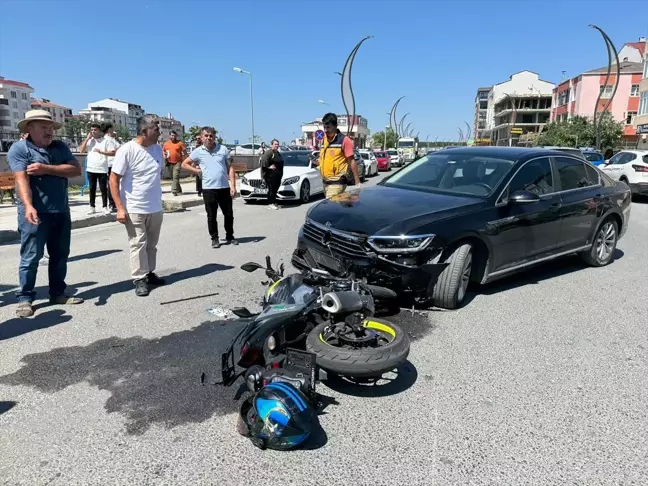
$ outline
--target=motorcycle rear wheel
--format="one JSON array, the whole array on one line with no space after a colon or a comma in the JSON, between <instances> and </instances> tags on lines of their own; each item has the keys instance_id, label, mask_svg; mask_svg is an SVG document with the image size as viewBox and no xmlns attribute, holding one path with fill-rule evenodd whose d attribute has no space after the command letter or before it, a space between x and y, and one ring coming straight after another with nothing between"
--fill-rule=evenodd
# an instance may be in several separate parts
<instances>
[{"instance_id":1,"label":"motorcycle rear wheel","mask_svg":"<svg viewBox=\"0 0 648 486\"><path fill-rule=\"evenodd\" d=\"M319 324L308 335L306 341L306 350L315 354L317 365L325 370L330 371L342 376L353 378L373 378L395 369L407 359L410 348L410 342L408 337L402 329L389 321L373 317L363 322L363 326L376 332L381 336L382 345L375 347L361 347L357 348L336 346L329 343L324 339L324 330L330 324L326 322Z\"/></svg>"}]
</instances>

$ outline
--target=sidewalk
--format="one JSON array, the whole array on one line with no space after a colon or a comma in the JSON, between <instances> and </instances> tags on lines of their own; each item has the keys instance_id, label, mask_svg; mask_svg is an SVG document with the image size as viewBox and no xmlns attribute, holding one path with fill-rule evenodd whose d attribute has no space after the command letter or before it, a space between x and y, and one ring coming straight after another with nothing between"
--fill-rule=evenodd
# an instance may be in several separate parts
<instances>
[{"instance_id":1,"label":"sidewalk","mask_svg":"<svg viewBox=\"0 0 648 486\"><path fill-rule=\"evenodd\" d=\"M115 214L104 215L99 207L96 215L86 215L89 208L89 197L87 191L83 196L70 194L69 200L73 229L88 227L108 223L116 223ZM170 181L163 181L162 187L163 191L163 207L165 212L176 212L191 207L203 205L202 197L198 196L195 190L195 181L181 183L183 194L175 197L171 194L171 186ZM12 205L8 196L6 196L4 203L0 204L0 244L7 244L19 241L19 235L17 231L17 221L16 206ZM102 204L98 190L97 199L98 207ZM237 188L240 184L240 177L237 181Z\"/></svg>"}]
</instances>

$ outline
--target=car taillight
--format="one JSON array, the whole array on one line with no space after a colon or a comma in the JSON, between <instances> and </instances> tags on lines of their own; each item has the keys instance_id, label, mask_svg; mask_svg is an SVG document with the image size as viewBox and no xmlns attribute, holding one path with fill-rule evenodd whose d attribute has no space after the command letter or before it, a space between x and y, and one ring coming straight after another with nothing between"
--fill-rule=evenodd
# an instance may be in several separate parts
<instances>
[{"instance_id":1,"label":"car taillight","mask_svg":"<svg viewBox=\"0 0 648 486\"><path fill-rule=\"evenodd\" d=\"M648 172L648 166L634 165L633 163L632 168L637 172Z\"/></svg>"}]
</instances>

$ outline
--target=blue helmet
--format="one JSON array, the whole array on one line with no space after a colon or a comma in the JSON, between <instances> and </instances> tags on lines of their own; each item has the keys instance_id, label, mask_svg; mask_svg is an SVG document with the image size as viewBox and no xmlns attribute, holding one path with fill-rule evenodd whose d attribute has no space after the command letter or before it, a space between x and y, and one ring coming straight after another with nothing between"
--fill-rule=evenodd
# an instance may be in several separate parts
<instances>
[{"instance_id":1,"label":"blue helmet","mask_svg":"<svg viewBox=\"0 0 648 486\"><path fill-rule=\"evenodd\" d=\"M294 448L304 443L318 426L318 421L316 412L303 393L285 382L272 382L261 389L255 395L244 402L241 407L238 429L241 434L250 438L256 446L263 449L267 448L279 450L286 450Z\"/></svg>"}]
</instances>

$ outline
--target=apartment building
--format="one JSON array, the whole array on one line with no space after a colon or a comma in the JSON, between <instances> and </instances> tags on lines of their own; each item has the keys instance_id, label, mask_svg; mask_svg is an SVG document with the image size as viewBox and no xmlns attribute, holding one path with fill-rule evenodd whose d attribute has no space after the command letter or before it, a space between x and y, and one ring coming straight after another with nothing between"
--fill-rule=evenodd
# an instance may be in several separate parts
<instances>
[{"instance_id":1,"label":"apartment building","mask_svg":"<svg viewBox=\"0 0 648 486\"><path fill-rule=\"evenodd\" d=\"M72 116L72 109L52 102L48 99L40 98L31 98L31 109L41 109L47 111L52 114L53 120L65 124L66 119ZM56 132L59 136L65 134L65 127L63 126Z\"/></svg>"},{"instance_id":2,"label":"apartment building","mask_svg":"<svg viewBox=\"0 0 648 486\"><path fill-rule=\"evenodd\" d=\"M481 144L488 144L491 139L483 137L486 129L487 121L488 96L492 88L493 87L484 87L477 90L475 101L475 112L473 134L474 132L474 143L478 145Z\"/></svg>"},{"instance_id":3,"label":"apartment building","mask_svg":"<svg viewBox=\"0 0 648 486\"><path fill-rule=\"evenodd\" d=\"M644 150L648 150L648 39L644 45L644 56L641 80L639 82L638 94L639 96L639 102L637 114L634 120L634 126L637 137L637 149Z\"/></svg>"},{"instance_id":4,"label":"apartment building","mask_svg":"<svg viewBox=\"0 0 648 486\"><path fill-rule=\"evenodd\" d=\"M140 105L120 100L116 98L108 98L95 102L89 103L87 109L91 112L95 109L100 108L111 109L109 110L103 110L107 113L113 113L113 119L117 112L125 113L127 117L125 124L121 123L128 128L132 137L137 136L137 119L144 115L144 110ZM94 110L96 112L102 110Z\"/></svg>"},{"instance_id":5,"label":"apartment building","mask_svg":"<svg viewBox=\"0 0 648 486\"><path fill-rule=\"evenodd\" d=\"M486 127L482 133L482 138L489 138L491 145L516 146L525 138L533 134L539 133L550 119L552 95L555 84L541 79L537 73L525 70L511 75L508 81L495 84L488 93L486 116Z\"/></svg>"},{"instance_id":6,"label":"apartment building","mask_svg":"<svg viewBox=\"0 0 648 486\"><path fill-rule=\"evenodd\" d=\"M24 82L6 79L0 75L0 143L19 139L19 132L16 124L25 117L25 113L31 109L31 96L34 90L30 85Z\"/></svg>"},{"instance_id":7,"label":"apartment building","mask_svg":"<svg viewBox=\"0 0 648 486\"><path fill-rule=\"evenodd\" d=\"M178 136L178 138L182 139L184 132L184 127L182 123L174 118L170 112L166 117L161 117L155 114L146 114L153 117L159 122L160 132L160 138L163 142L169 140L171 131L175 131Z\"/></svg>"},{"instance_id":8,"label":"apartment building","mask_svg":"<svg viewBox=\"0 0 648 486\"><path fill-rule=\"evenodd\" d=\"M114 127L120 126L129 127L129 118L128 113L109 107L95 106L80 110L78 114L87 118L93 122L100 123L108 122L113 124Z\"/></svg>"},{"instance_id":9,"label":"apartment building","mask_svg":"<svg viewBox=\"0 0 648 486\"><path fill-rule=\"evenodd\" d=\"M600 113L612 96L614 90L615 74L605 85L608 67L604 66L581 74L559 84L553 92L553 107L551 115L552 121L562 121L576 115L592 118L595 110ZM637 131L635 119L639 110L640 98L640 86L644 69L643 63L624 61L620 61L619 65L620 71L619 83L608 110L616 121L624 123L623 145L627 147L633 147L637 145ZM597 106L597 100L600 93L601 99Z\"/></svg>"}]
</instances>

